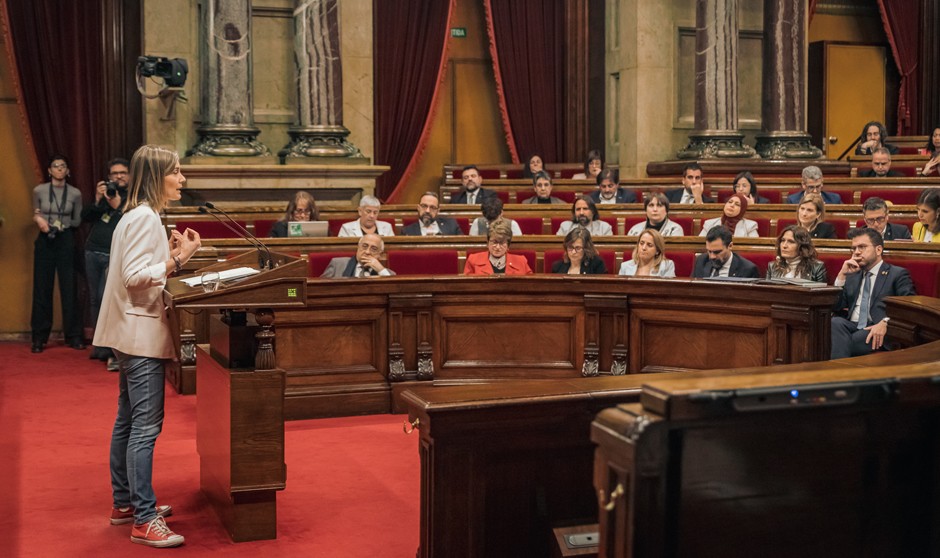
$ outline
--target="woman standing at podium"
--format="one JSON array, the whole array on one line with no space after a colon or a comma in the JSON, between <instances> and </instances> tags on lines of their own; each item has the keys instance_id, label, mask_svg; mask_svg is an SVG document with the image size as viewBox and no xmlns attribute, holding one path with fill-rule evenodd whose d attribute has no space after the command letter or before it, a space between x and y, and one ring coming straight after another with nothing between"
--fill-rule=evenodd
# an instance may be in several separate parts
<instances>
[{"instance_id":1,"label":"woman standing at podium","mask_svg":"<svg viewBox=\"0 0 940 558\"><path fill-rule=\"evenodd\" d=\"M138 149L131 160L128 197L123 216L113 234L109 270L94 340L96 346L113 347L120 368L118 409L111 440L110 463L113 503L110 521L112 525L132 523L131 542L156 547L178 546L184 542L183 537L170 531L163 518L173 512L169 505L157 506L152 484L153 451L156 439L161 430L164 413L164 362L175 355L163 292L167 277L174 271L178 272L200 246L200 236L190 228L183 233L174 231L168 242L159 214L170 201L179 200L185 179L181 172L178 153L160 147L147 145Z\"/></svg>"}]
</instances>

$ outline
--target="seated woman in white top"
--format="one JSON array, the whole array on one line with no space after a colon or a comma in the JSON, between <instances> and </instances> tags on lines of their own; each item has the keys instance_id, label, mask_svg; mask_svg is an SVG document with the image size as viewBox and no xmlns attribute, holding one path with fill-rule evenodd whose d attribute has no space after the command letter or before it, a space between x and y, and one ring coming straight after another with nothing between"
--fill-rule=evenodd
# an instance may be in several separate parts
<instances>
[{"instance_id":1,"label":"seated woman in white top","mask_svg":"<svg viewBox=\"0 0 940 558\"><path fill-rule=\"evenodd\" d=\"M640 234L631 260L623 262L619 271L620 276L647 276L669 278L676 277L674 263L665 257L665 244L662 236L657 230L647 229Z\"/></svg>"},{"instance_id":2,"label":"seated woman in white top","mask_svg":"<svg viewBox=\"0 0 940 558\"><path fill-rule=\"evenodd\" d=\"M394 236L394 232L390 223L383 221L377 221L380 213L381 202L373 196L365 195L360 200L358 209L359 219L349 222L343 224L337 236L340 237L361 237L365 234L369 233L381 236Z\"/></svg>"},{"instance_id":3,"label":"seated woman in white top","mask_svg":"<svg viewBox=\"0 0 940 558\"><path fill-rule=\"evenodd\" d=\"M748 204L748 200L744 195L735 193L725 202L722 216L717 218L709 219L704 222L700 236L706 236L709 230L717 226L723 226L733 232L733 236L742 237L758 237L757 222L745 219Z\"/></svg>"},{"instance_id":4,"label":"seated woman in white top","mask_svg":"<svg viewBox=\"0 0 940 558\"><path fill-rule=\"evenodd\" d=\"M668 219L670 202L665 194L660 192L649 192L644 198L644 208L646 212L647 218L645 222L638 223L629 229L626 236L637 236L643 231L649 229L656 230L663 236L685 236L682 226Z\"/></svg>"},{"instance_id":5,"label":"seated woman in white top","mask_svg":"<svg viewBox=\"0 0 940 558\"><path fill-rule=\"evenodd\" d=\"M573 175L571 179L578 180L595 180L597 176L603 168L603 156L599 150L591 150L587 155L584 165L584 172Z\"/></svg>"},{"instance_id":6,"label":"seated woman in white top","mask_svg":"<svg viewBox=\"0 0 940 558\"><path fill-rule=\"evenodd\" d=\"M513 220L502 216L503 212L503 203L497 196L492 196L484 199L481 206L483 216L475 219L471 224L469 235L474 236L486 236L488 233L489 225L499 219L509 222L513 236L521 236L522 232L518 224Z\"/></svg>"}]
</instances>

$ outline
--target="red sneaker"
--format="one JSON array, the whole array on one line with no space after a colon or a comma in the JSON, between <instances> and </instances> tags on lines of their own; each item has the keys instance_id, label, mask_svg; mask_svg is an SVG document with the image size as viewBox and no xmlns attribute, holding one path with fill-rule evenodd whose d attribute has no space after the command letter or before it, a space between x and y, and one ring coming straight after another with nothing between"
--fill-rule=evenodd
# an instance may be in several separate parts
<instances>
[{"instance_id":1,"label":"red sneaker","mask_svg":"<svg viewBox=\"0 0 940 558\"><path fill-rule=\"evenodd\" d=\"M130 523L134 520L134 508L130 506L127 507L113 508L111 513L110 522L113 525L118 525ZM169 505L156 505L157 516L166 517L172 515L172 507Z\"/></svg>"},{"instance_id":2,"label":"red sneaker","mask_svg":"<svg viewBox=\"0 0 940 558\"><path fill-rule=\"evenodd\" d=\"M162 516L158 516L148 523L140 525L135 524L132 529L130 540L135 543L149 546L162 548L178 546L184 544L184 537L171 531Z\"/></svg>"}]
</instances>

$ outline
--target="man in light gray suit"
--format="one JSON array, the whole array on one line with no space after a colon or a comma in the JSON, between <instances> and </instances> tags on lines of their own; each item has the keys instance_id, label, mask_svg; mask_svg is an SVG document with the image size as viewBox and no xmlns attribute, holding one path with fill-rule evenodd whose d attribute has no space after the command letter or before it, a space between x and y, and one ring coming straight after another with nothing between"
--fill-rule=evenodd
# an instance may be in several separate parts
<instances>
[{"instance_id":1,"label":"man in light gray suit","mask_svg":"<svg viewBox=\"0 0 940 558\"><path fill-rule=\"evenodd\" d=\"M384 266L380 260L384 252L384 243L381 237L375 234L368 233L360 237L357 248L357 254L355 258L349 257L342 257L332 258L325 271L321 274L320 278L346 278L396 275L393 271Z\"/></svg>"}]
</instances>

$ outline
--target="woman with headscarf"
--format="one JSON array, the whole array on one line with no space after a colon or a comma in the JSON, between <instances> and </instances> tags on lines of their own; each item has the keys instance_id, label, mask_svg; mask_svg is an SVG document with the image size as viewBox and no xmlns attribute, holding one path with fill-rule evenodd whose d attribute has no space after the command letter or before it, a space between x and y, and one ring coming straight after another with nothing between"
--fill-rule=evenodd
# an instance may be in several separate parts
<instances>
[{"instance_id":1,"label":"woman with headscarf","mask_svg":"<svg viewBox=\"0 0 940 558\"><path fill-rule=\"evenodd\" d=\"M706 220L703 224L700 236L706 236L709 230L716 226L723 226L732 232L732 236L743 237L758 237L757 222L745 218L748 206L748 200L744 195L735 193L724 204L722 216Z\"/></svg>"}]
</instances>

